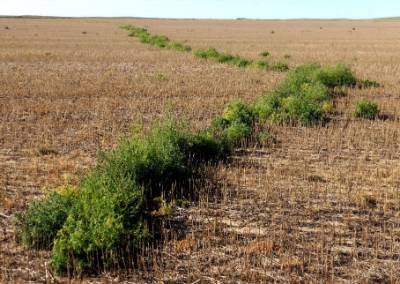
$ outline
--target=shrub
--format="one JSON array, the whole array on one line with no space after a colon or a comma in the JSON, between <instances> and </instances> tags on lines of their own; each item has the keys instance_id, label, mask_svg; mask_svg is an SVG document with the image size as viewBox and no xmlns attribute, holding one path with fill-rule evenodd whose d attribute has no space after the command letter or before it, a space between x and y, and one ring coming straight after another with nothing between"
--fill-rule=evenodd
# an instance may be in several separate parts
<instances>
[{"instance_id":1,"label":"shrub","mask_svg":"<svg viewBox=\"0 0 400 284\"><path fill-rule=\"evenodd\" d=\"M273 63L270 67L270 69L274 70L275 71L284 72L290 69L289 68L289 67L287 63L281 62L275 62L277 63Z\"/></svg>"},{"instance_id":2,"label":"shrub","mask_svg":"<svg viewBox=\"0 0 400 284\"><path fill-rule=\"evenodd\" d=\"M357 102L355 111L354 112L354 116L358 118L363 118L372 120L377 118L379 114L379 108L377 104L368 100L369 99L364 98Z\"/></svg>"},{"instance_id":3,"label":"shrub","mask_svg":"<svg viewBox=\"0 0 400 284\"><path fill-rule=\"evenodd\" d=\"M206 49L199 49L195 51L195 56L206 59L211 58L217 58L221 55L220 54L215 48L210 48Z\"/></svg>"},{"instance_id":4,"label":"shrub","mask_svg":"<svg viewBox=\"0 0 400 284\"><path fill-rule=\"evenodd\" d=\"M264 51L260 53L261 58L262 57L266 57L270 56L270 52L266 51Z\"/></svg>"},{"instance_id":5,"label":"shrub","mask_svg":"<svg viewBox=\"0 0 400 284\"><path fill-rule=\"evenodd\" d=\"M152 238L151 223L154 218L161 217L166 213L171 200L189 197L194 194L188 189L191 179L202 173L198 170L208 163L215 163L225 160L230 152L236 139L242 138L244 126L230 125L229 130L222 129L220 134L209 130L198 133L191 133L185 125L169 118L162 122L156 123L150 131L135 131L128 137L122 140L114 151L100 154L96 167L82 179L77 189L66 193L53 193L41 201L33 203L27 211L21 214L16 223L19 240L32 247L48 248L53 245L52 266L60 274L69 271L81 272L107 268L123 260L127 256L136 254L141 246ZM234 107L222 116L230 122L250 121L249 115L243 107ZM165 202L157 202L161 197ZM155 217L150 212L158 212Z\"/></svg>"},{"instance_id":6,"label":"shrub","mask_svg":"<svg viewBox=\"0 0 400 284\"><path fill-rule=\"evenodd\" d=\"M237 65L235 66L243 68L247 67L252 64L252 61L251 60L243 59L245 58L236 57L234 61L234 65Z\"/></svg>"},{"instance_id":7,"label":"shrub","mask_svg":"<svg viewBox=\"0 0 400 284\"><path fill-rule=\"evenodd\" d=\"M236 59L235 57L229 54L221 54L217 57L217 61L220 63L229 63L233 64Z\"/></svg>"},{"instance_id":8,"label":"shrub","mask_svg":"<svg viewBox=\"0 0 400 284\"><path fill-rule=\"evenodd\" d=\"M286 121L295 123L299 123L302 125L310 125L324 122L326 118L326 115L322 108L322 105L315 100L309 96L291 96L284 99L282 104L283 108L281 113L279 117L282 121Z\"/></svg>"},{"instance_id":9,"label":"shrub","mask_svg":"<svg viewBox=\"0 0 400 284\"><path fill-rule=\"evenodd\" d=\"M190 52L192 50L190 46L182 44L183 43L174 42L172 43L168 46L168 47L175 50L183 52Z\"/></svg>"},{"instance_id":10,"label":"shrub","mask_svg":"<svg viewBox=\"0 0 400 284\"><path fill-rule=\"evenodd\" d=\"M348 86L352 87L356 85L357 81L349 68L343 65L337 65L335 66L329 66L321 68L316 74L316 80L320 81L325 85L330 88L341 86Z\"/></svg>"},{"instance_id":11,"label":"shrub","mask_svg":"<svg viewBox=\"0 0 400 284\"><path fill-rule=\"evenodd\" d=\"M67 186L60 192L52 192L42 201L36 201L31 204L25 212L16 215L15 226L16 224L16 236L18 241L28 247L36 249L50 249L57 234L57 232L63 227L68 215L72 208L77 197L73 187Z\"/></svg>"},{"instance_id":12,"label":"shrub","mask_svg":"<svg viewBox=\"0 0 400 284\"><path fill-rule=\"evenodd\" d=\"M264 96L257 100L253 107L255 114L260 122L271 121L297 123L303 125L310 125L318 123L325 123L329 113L333 113L334 109L332 102L330 100L335 91L335 87L348 86L352 86L355 78L349 69L341 66L327 67L322 67L316 64L301 65L288 74L286 78L271 95Z\"/></svg>"},{"instance_id":13,"label":"shrub","mask_svg":"<svg viewBox=\"0 0 400 284\"><path fill-rule=\"evenodd\" d=\"M255 67L259 69L266 70L270 69L269 68L269 63L266 61L260 60L256 62L255 63Z\"/></svg>"},{"instance_id":14,"label":"shrub","mask_svg":"<svg viewBox=\"0 0 400 284\"><path fill-rule=\"evenodd\" d=\"M215 119L212 123L212 128L215 136L220 138L226 145L230 145L232 146L236 145L251 135L253 127L255 120L255 116L252 109L247 105L239 101L237 101L230 104L224 109L223 114Z\"/></svg>"}]
</instances>

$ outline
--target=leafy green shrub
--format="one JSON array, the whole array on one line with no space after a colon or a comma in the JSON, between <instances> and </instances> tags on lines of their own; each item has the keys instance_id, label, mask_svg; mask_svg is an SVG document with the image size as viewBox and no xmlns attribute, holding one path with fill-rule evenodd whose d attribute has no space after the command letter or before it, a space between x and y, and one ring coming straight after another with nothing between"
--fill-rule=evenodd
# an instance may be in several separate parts
<instances>
[{"instance_id":1,"label":"leafy green shrub","mask_svg":"<svg viewBox=\"0 0 400 284\"><path fill-rule=\"evenodd\" d=\"M212 58L217 58L221 55L220 54L215 48L210 48L206 49L199 49L194 52L195 56L205 59Z\"/></svg>"},{"instance_id":2,"label":"leafy green shrub","mask_svg":"<svg viewBox=\"0 0 400 284\"><path fill-rule=\"evenodd\" d=\"M262 57L266 57L270 56L270 52L266 51L264 51L260 53L261 58Z\"/></svg>"},{"instance_id":3,"label":"leafy green shrub","mask_svg":"<svg viewBox=\"0 0 400 284\"><path fill-rule=\"evenodd\" d=\"M197 169L208 163L215 163L225 160L231 152L234 142L240 137L243 127L232 126L225 132L225 128L218 133L209 130L198 133L191 133L188 128L172 119L167 119L156 124L149 131L136 131L121 141L115 150L100 155L96 167L86 176L81 181L78 188L69 194L53 193L43 200L32 204L28 210L19 216L16 223L18 235L22 242L32 247L48 248L53 245L52 263L54 270L61 274L67 271L81 272L107 268L119 262L129 255L135 255L140 247L151 239L152 233L150 225L153 219L162 215L153 216L151 212L164 212L169 201L192 196L190 190L176 191L177 188L188 189L192 179L202 172ZM227 121L250 122L249 114L242 107L235 107L223 115ZM165 199L164 208L159 208L161 203L155 201L161 198Z\"/></svg>"},{"instance_id":4,"label":"leafy green shrub","mask_svg":"<svg viewBox=\"0 0 400 284\"><path fill-rule=\"evenodd\" d=\"M18 241L28 247L38 249L50 249L57 234L57 232L63 227L68 215L72 208L77 197L76 193L72 187L66 186L62 192L52 192L42 201L36 201L32 203L25 212L16 215L16 236Z\"/></svg>"},{"instance_id":5,"label":"leafy green shrub","mask_svg":"<svg viewBox=\"0 0 400 284\"><path fill-rule=\"evenodd\" d=\"M289 68L289 67L287 63L281 62L275 62L277 63L273 63L270 67L270 69L275 71L284 72L290 69Z\"/></svg>"},{"instance_id":6,"label":"leafy green shrub","mask_svg":"<svg viewBox=\"0 0 400 284\"><path fill-rule=\"evenodd\" d=\"M216 58L219 63L229 63L233 64L236 59L233 55L227 54L219 54L218 58L217 56Z\"/></svg>"},{"instance_id":7,"label":"leafy green shrub","mask_svg":"<svg viewBox=\"0 0 400 284\"><path fill-rule=\"evenodd\" d=\"M354 112L354 116L358 118L363 118L372 120L377 118L379 114L379 108L377 104L368 100L369 99L364 98L363 99L357 102L356 108Z\"/></svg>"},{"instance_id":8,"label":"leafy green shrub","mask_svg":"<svg viewBox=\"0 0 400 284\"><path fill-rule=\"evenodd\" d=\"M308 125L326 122L328 114L333 112L333 105L330 100L334 93L336 87L347 86L352 86L355 81L354 76L348 68L340 65L331 67L322 67L316 64L301 65L289 73L285 79L272 94L259 98L253 106L255 114L260 122L268 121L298 123L304 125Z\"/></svg>"},{"instance_id":9,"label":"leafy green shrub","mask_svg":"<svg viewBox=\"0 0 400 284\"><path fill-rule=\"evenodd\" d=\"M357 81L355 77L349 68L343 65L339 65L333 66L322 67L316 75L316 80L322 82L326 86L330 88L341 86L348 86L352 87L356 85Z\"/></svg>"},{"instance_id":10,"label":"leafy green shrub","mask_svg":"<svg viewBox=\"0 0 400 284\"><path fill-rule=\"evenodd\" d=\"M230 145L232 146L236 145L250 136L252 132L253 127L255 120L255 116L253 110L247 105L239 101L237 101L227 105L227 106L224 110L222 115L213 120L212 124L212 128L216 137L220 137L221 140L225 142L226 145Z\"/></svg>"},{"instance_id":11,"label":"leafy green shrub","mask_svg":"<svg viewBox=\"0 0 400 284\"><path fill-rule=\"evenodd\" d=\"M234 65L238 67L244 68L249 66L253 63L252 62L251 60L243 59L245 58L236 57L234 61Z\"/></svg>"},{"instance_id":12,"label":"leafy green shrub","mask_svg":"<svg viewBox=\"0 0 400 284\"><path fill-rule=\"evenodd\" d=\"M182 44L183 43L173 42L168 46L168 47L175 50L183 52L189 52L193 49L190 46Z\"/></svg>"}]
</instances>

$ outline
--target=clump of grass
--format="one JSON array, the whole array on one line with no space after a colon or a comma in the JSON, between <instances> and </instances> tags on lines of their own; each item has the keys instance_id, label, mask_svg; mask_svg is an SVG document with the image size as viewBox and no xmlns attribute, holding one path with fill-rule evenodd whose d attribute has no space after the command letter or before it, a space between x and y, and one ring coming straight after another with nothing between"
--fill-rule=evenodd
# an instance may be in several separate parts
<instances>
[{"instance_id":1,"label":"clump of grass","mask_svg":"<svg viewBox=\"0 0 400 284\"><path fill-rule=\"evenodd\" d=\"M261 57L269 57L270 56L270 52L266 51L262 51L260 54Z\"/></svg>"},{"instance_id":2,"label":"clump of grass","mask_svg":"<svg viewBox=\"0 0 400 284\"><path fill-rule=\"evenodd\" d=\"M354 111L353 115L358 118L361 118L373 120L377 118L379 114L379 108L377 104L365 98L364 98L357 102L355 111Z\"/></svg>"}]
</instances>

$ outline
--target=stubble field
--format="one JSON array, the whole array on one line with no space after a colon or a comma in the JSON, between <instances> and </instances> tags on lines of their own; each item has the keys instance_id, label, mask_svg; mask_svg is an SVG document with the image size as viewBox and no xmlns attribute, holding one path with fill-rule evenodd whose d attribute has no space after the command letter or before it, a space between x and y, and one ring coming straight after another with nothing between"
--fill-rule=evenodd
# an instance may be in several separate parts
<instances>
[{"instance_id":1,"label":"stubble field","mask_svg":"<svg viewBox=\"0 0 400 284\"><path fill-rule=\"evenodd\" d=\"M135 123L142 122L146 125L169 110L188 120L196 127L203 127L230 102L239 98L247 102L276 87L286 73L237 68L196 58L192 54L160 49L139 42L118 27L124 24L146 27L153 33L165 35L175 40L185 41L194 48L214 47L220 50L257 60L261 51L268 50L273 59L280 60L285 57L292 69L297 65L314 62L328 64L344 63L351 66L358 78L377 80L382 87L367 89L349 89L347 95L336 100L338 115L325 126L306 127L270 124L269 128L277 142L266 145L237 150L230 164L218 166L213 183L197 201L187 208L179 208L165 222L164 239L151 254L152 264L135 270L120 269L72 280L88 282L243 283L400 283L400 124L398 118L400 111L400 21L230 21L106 19L20 19L2 18L0 22L0 213L10 216L23 209L33 200L43 197L46 191L68 182L74 184L83 173L95 164L97 151L114 148L119 140ZM14 227L11 219L0 215L0 282L67 282L68 278L53 276L49 267L49 253L25 249L14 241ZM352 118L355 103L363 96L377 103L386 118L371 121Z\"/></svg>"}]
</instances>

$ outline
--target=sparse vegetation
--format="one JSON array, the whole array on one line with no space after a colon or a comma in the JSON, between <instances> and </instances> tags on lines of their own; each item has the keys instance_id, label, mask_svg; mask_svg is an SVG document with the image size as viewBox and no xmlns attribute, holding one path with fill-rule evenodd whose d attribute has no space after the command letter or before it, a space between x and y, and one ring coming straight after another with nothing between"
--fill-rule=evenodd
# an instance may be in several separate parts
<instances>
[{"instance_id":1,"label":"sparse vegetation","mask_svg":"<svg viewBox=\"0 0 400 284\"><path fill-rule=\"evenodd\" d=\"M281 283L327 282L396 283L400 278L398 255L400 225L398 221L399 201L397 178L400 166L396 151L399 144L398 60L392 43L398 32L397 23L384 24L386 31L375 38L378 29L375 21L324 21L324 30L319 32L320 21L296 21L246 22L138 19L128 20L151 31L162 30L172 39L183 39L206 46L218 46L218 50L252 55L253 62L247 68L256 69L259 60L261 70L290 54L297 58L289 64L293 70L285 74L233 68L216 68L216 60L202 65L188 54L142 47L138 38L132 39L115 29L122 19L33 19L5 18L2 23L12 28L0 34L2 75L0 82L0 283L120 282L127 283L200 283L204 282ZM171 103L177 116L186 118L179 128L192 144L190 161L206 161L188 165L193 171L183 183L179 180L168 187L160 181L162 194L145 203L145 227L148 233L135 251L134 238L120 241L133 245L107 256L108 247L97 254L85 254L99 248L121 231L116 220L110 217L110 229L104 218L125 212L127 201L116 202L125 195L108 193L105 199L94 198L94 208L76 209L61 205L66 187L79 195L87 176L98 169L106 156L120 148L120 143L132 137L148 137ZM297 66L304 71L292 76L297 64L308 62L336 62L345 58L357 72L356 78L379 78L379 89L360 83L330 87L317 80L315 73L326 66ZM364 96L383 109L373 124L367 119L352 119L357 101ZM329 98L322 103L311 95L295 99L274 95L279 91L294 96L300 92L320 94L325 87ZM304 106L314 102L324 113L324 119L308 123L310 117L316 117ZM61 248L84 253L72 259L52 261L52 257L65 255ZM65 277L57 275L52 263L69 263ZM259 52L267 46L282 56L259 57ZM56 154L38 154L39 145L58 150ZM272 116L259 117L273 105L278 105ZM348 32L356 25L367 37ZM58 246L60 252L51 253L55 240L64 240ZM24 216L16 228L13 223L18 212ZM49 201L47 206L31 209L33 203L41 204L43 200ZM78 197L74 204L93 204ZM62 219L71 212L75 212L72 221ZM159 143L161 153L166 153L167 144ZM59 237L51 233L61 230L66 234ZM138 122L141 128L130 126L131 121ZM271 29L278 31L276 36L268 35ZM271 98L271 105L259 102ZM260 98L256 97L264 90L269 90ZM91 219L90 225L78 222ZM61 228L67 223L72 224L70 228ZM114 249L119 242L109 243ZM43 232L51 232L43 240Z\"/></svg>"},{"instance_id":2,"label":"sparse vegetation","mask_svg":"<svg viewBox=\"0 0 400 284\"><path fill-rule=\"evenodd\" d=\"M358 82L359 87L362 88L377 88L381 87L381 84L376 81L367 79L363 80L362 80Z\"/></svg>"},{"instance_id":3,"label":"sparse vegetation","mask_svg":"<svg viewBox=\"0 0 400 284\"><path fill-rule=\"evenodd\" d=\"M328 114L332 112L333 107L330 101L334 93L334 88L345 86L352 86L355 81L355 78L349 69L340 65L323 67L316 64L300 66L288 74L286 78L276 91L259 99L256 103L254 107L260 121L269 121L299 123L303 125L309 125L319 123L327 122Z\"/></svg>"},{"instance_id":4,"label":"sparse vegetation","mask_svg":"<svg viewBox=\"0 0 400 284\"><path fill-rule=\"evenodd\" d=\"M269 57L270 56L270 52L266 51L264 51L260 53L260 56L263 57Z\"/></svg>"},{"instance_id":5,"label":"sparse vegetation","mask_svg":"<svg viewBox=\"0 0 400 284\"><path fill-rule=\"evenodd\" d=\"M273 63L270 67L271 70L276 71L284 72L289 70L289 67L287 63L283 62L275 62L277 63Z\"/></svg>"},{"instance_id":6,"label":"sparse vegetation","mask_svg":"<svg viewBox=\"0 0 400 284\"><path fill-rule=\"evenodd\" d=\"M214 48L209 48L207 49L199 49L194 52L195 56L205 59L211 59L216 61L216 62L233 65L239 67L244 68L250 66L253 62L244 58L242 58L239 56L234 56L230 54L221 53L219 52Z\"/></svg>"},{"instance_id":7,"label":"sparse vegetation","mask_svg":"<svg viewBox=\"0 0 400 284\"><path fill-rule=\"evenodd\" d=\"M148 31L147 29L143 28L136 27L131 25L126 25L121 27L121 28L126 30L129 32L129 36L139 38L140 42L147 44L148 44L161 48L165 48L172 49L183 52L189 52L193 49L191 47L182 43L176 42L171 41L168 37L160 35L151 35Z\"/></svg>"},{"instance_id":8,"label":"sparse vegetation","mask_svg":"<svg viewBox=\"0 0 400 284\"><path fill-rule=\"evenodd\" d=\"M199 58L213 60L219 63L232 65L240 68L244 68L254 66L262 70L270 70L282 72L289 70L288 64L281 62L277 62L270 65L266 62L261 61L255 62L252 60L241 57L237 55L233 55L225 53L220 52L214 48L211 47L206 49L198 49L194 51L194 55ZM174 49L180 51L190 52L193 49L189 46L181 44L183 43L171 42L168 37L156 35L152 35L144 28L135 27L130 25L120 27L129 31L129 36L133 37L137 37L143 43L150 44L156 46L160 48L165 48ZM268 57L270 55L268 51L263 51L260 55L264 57Z\"/></svg>"},{"instance_id":9,"label":"sparse vegetation","mask_svg":"<svg viewBox=\"0 0 400 284\"><path fill-rule=\"evenodd\" d=\"M377 104L368 100L369 99L364 98L363 99L357 102L355 111L354 112L354 116L358 118L362 118L372 120L377 118L379 114L379 108Z\"/></svg>"},{"instance_id":10,"label":"sparse vegetation","mask_svg":"<svg viewBox=\"0 0 400 284\"><path fill-rule=\"evenodd\" d=\"M178 195L175 190L180 185L189 184L191 179L200 172L196 168L204 163L221 161L227 158L234 145L250 135L253 118L252 114L243 103L230 104L225 110L218 127L199 134L192 134L180 124L168 119L155 125L153 129L146 133L136 132L125 138L115 150L101 155L96 167L81 181L79 187L70 194L53 193L42 201L33 203L26 212L20 215L17 224L19 239L29 247L47 248L53 244L52 266L59 274L71 269L76 272L92 271L96 267L106 268L128 255L132 255L145 243L149 241L152 235L150 223L152 218L147 212L157 211L157 216L167 216L170 211L169 200L193 196L190 187ZM157 202L164 196L168 201Z\"/></svg>"}]
</instances>

